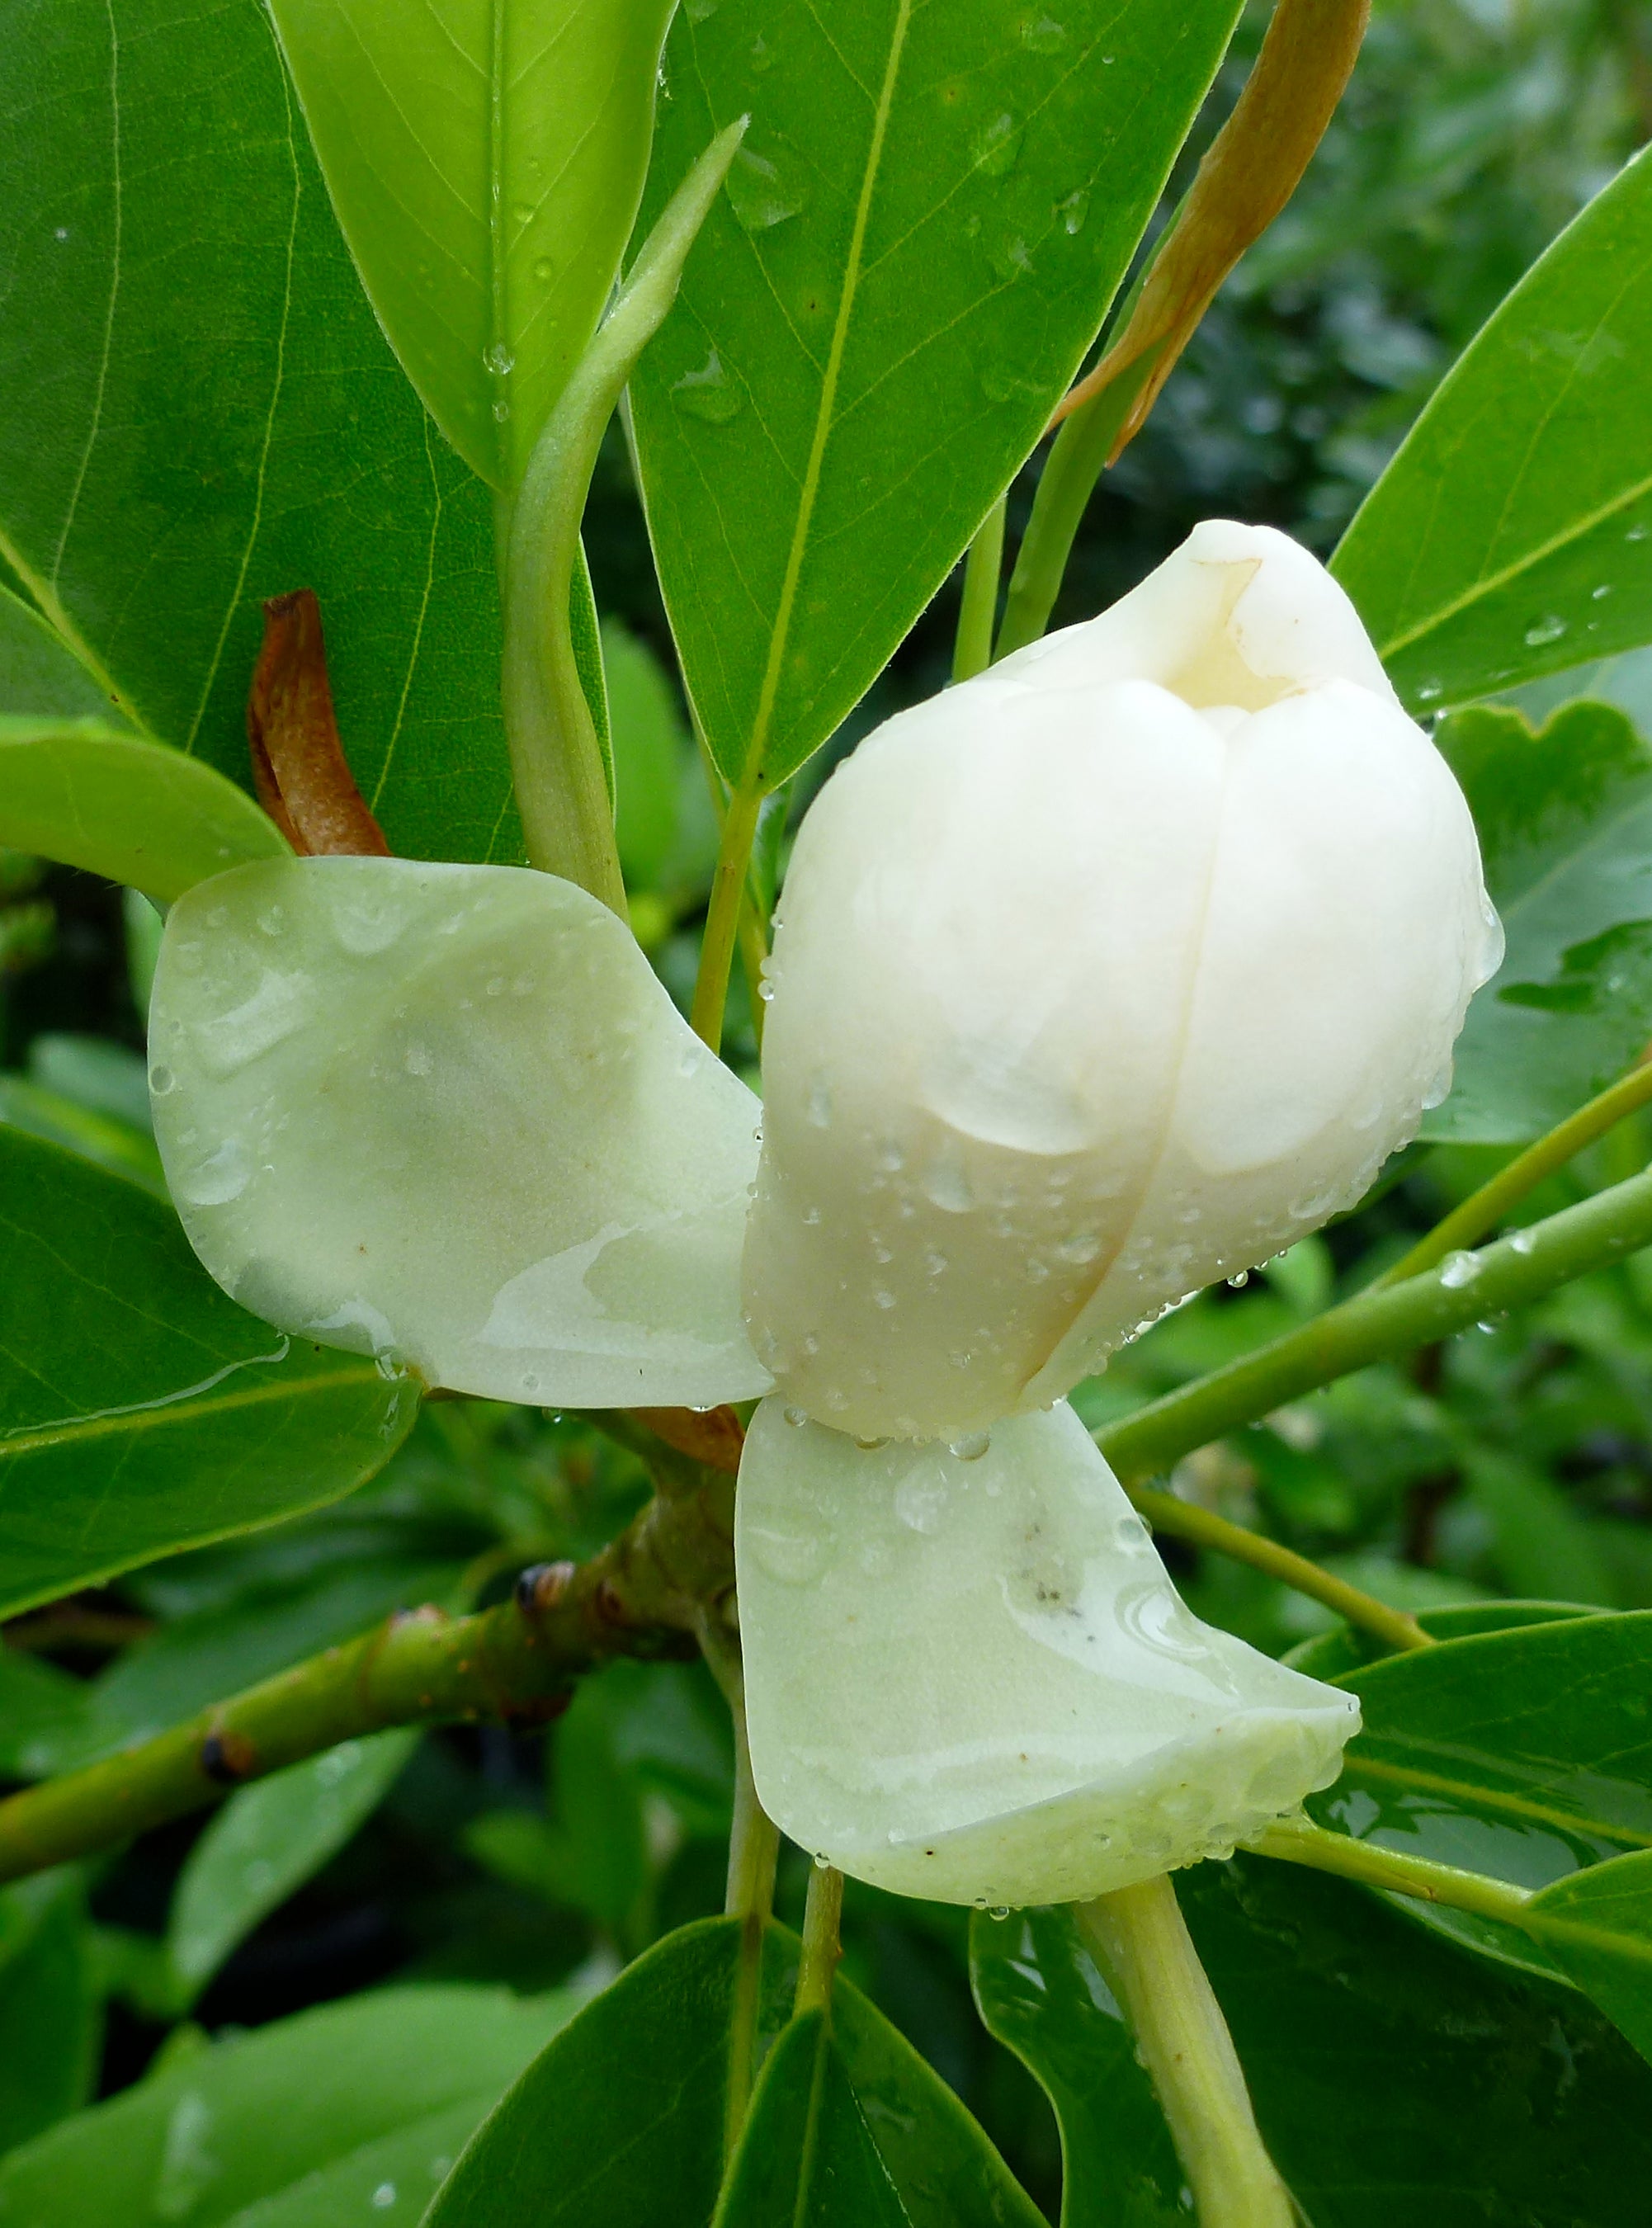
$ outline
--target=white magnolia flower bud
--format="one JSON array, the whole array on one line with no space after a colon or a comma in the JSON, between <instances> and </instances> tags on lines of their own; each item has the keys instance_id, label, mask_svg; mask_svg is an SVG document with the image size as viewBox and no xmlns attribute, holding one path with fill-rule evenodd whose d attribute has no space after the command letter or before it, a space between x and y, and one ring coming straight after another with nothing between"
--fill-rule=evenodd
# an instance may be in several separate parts
<instances>
[{"instance_id":1,"label":"white magnolia flower bud","mask_svg":"<svg viewBox=\"0 0 1652 2228\"><path fill-rule=\"evenodd\" d=\"M748 1324L787 1401L857 1435L957 1438L1057 1398L1164 1306L1220 1276L1260 1263L1355 1199L1449 1085L1450 1049L1471 995L1501 951L1466 802L1431 740L1402 713L1348 599L1313 558L1278 532L1213 521L1121 603L882 727L831 779L808 815L786 879L765 1040L764 1145L743 1269Z\"/></svg>"}]
</instances>

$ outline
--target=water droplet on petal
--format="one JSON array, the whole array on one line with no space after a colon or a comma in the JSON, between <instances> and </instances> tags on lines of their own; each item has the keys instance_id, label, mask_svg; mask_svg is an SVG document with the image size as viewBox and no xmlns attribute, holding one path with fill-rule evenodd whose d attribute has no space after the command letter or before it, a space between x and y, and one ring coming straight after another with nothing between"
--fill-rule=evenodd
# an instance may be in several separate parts
<instances>
[{"instance_id":1,"label":"water droplet on petal","mask_svg":"<svg viewBox=\"0 0 1652 2228\"><path fill-rule=\"evenodd\" d=\"M961 1462L973 1462L982 1458L990 1450L991 1437L989 1431L979 1431L964 1436L949 1444L948 1452Z\"/></svg>"}]
</instances>

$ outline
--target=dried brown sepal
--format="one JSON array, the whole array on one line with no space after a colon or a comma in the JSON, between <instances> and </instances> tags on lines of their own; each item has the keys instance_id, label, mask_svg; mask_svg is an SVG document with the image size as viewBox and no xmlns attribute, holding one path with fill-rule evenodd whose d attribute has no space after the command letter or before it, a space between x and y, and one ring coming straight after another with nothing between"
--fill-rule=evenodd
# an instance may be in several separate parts
<instances>
[{"instance_id":1,"label":"dried brown sepal","mask_svg":"<svg viewBox=\"0 0 1652 2228\"><path fill-rule=\"evenodd\" d=\"M298 854L390 856L389 846L350 773L338 735L328 675L320 611L314 592L304 588L265 602L265 637L248 695L247 726L255 788L260 802Z\"/></svg>"},{"instance_id":2,"label":"dried brown sepal","mask_svg":"<svg viewBox=\"0 0 1652 2228\"><path fill-rule=\"evenodd\" d=\"M1161 351L1123 420L1108 461L1114 461L1143 424L1160 390L1226 277L1286 205L1319 144L1353 71L1368 19L1370 0L1278 0L1257 60L1235 107L1202 161L1188 193L1162 238L1124 330L1093 369L1070 390L1051 417L1052 427L1108 387L1151 348Z\"/></svg>"},{"instance_id":3,"label":"dried brown sepal","mask_svg":"<svg viewBox=\"0 0 1652 2228\"><path fill-rule=\"evenodd\" d=\"M631 1412L637 1420L674 1450L729 1476L738 1475L745 1434L734 1410L726 1405L702 1412L686 1408L640 1408Z\"/></svg>"}]
</instances>

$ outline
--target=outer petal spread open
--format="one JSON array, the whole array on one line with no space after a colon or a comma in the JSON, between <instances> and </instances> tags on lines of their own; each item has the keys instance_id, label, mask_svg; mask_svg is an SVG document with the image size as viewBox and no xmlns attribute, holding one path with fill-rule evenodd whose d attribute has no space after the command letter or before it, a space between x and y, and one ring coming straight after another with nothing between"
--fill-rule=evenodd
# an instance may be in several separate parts
<instances>
[{"instance_id":1,"label":"outer petal spread open","mask_svg":"<svg viewBox=\"0 0 1652 2228\"><path fill-rule=\"evenodd\" d=\"M738 1583L753 1771L764 1808L801 1845L869 1883L939 1900L1014 1905L1089 1898L1231 1847L1336 1777L1343 1745L1360 1722L1354 1699L1293 1672L1194 1618L1175 1594L1146 1532L1092 1440L1066 1404L1000 1424L982 1450L893 1443L870 1450L785 1410L778 1396L759 1409L747 1438L737 1506Z\"/></svg>"},{"instance_id":2,"label":"outer petal spread open","mask_svg":"<svg viewBox=\"0 0 1652 2228\"><path fill-rule=\"evenodd\" d=\"M151 1089L158 1144L191 1243L215 1278L245 1305L280 1327L327 1344L395 1355L436 1384L493 1398L567 1405L715 1404L767 1389L739 1318L739 1259L755 1159L758 1101L688 1031L622 922L581 888L528 870L340 857L253 864L201 884L172 909L150 1012Z\"/></svg>"},{"instance_id":3,"label":"outer petal spread open","mask_svg":"<svg viewBox=\"0 0 1652 2228\"><path fill-rule=\"evenodd\" d=\"M1399 708L1348 599L1312 557L1277 533L1213 522L1113 609L886 723L826 784L801 830L782 900L765 1046L765 1145L746 1258L746 1297L758 1349L791 1399L823 1422L861 1435L953 1438L1057 1398L1169 1301L1269 1257L1354 1200L1449 1082L1450 1048L1472 990L1496 963L1470 815L1445 761Z\"/></svg>"}]
</instances>

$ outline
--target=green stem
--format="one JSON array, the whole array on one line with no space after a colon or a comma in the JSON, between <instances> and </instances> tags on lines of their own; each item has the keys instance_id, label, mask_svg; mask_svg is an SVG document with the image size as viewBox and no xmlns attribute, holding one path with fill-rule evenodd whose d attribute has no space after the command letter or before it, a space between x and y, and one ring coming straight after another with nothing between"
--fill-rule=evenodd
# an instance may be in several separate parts
<instances>
[{"instance_id":1,"label":"green stem","mask_svg":"<svg viewBox=\"0 0 1652 2228\"><path fill-rule=\"evenodd\" d=\"M730 795L724 819L690 1019L694 1030L714 1052L720 1051L729 976L747 888L748 872L762 799L761 795L747 788L738 788Z\"/></svg>"},{"instance_id":2,"label":"green stem","mask_svg":"<svg viewBox=\"0 0 1652 2228\"><path fill-rule=\"evenodd\" d=\"M1413 1617L1381 1602L1279 1543L1170 1494L1133 1483L1126 1488L1130 1501L1154 1529L1246 1564L1318 1601L1354 1626L1363 1629L1393 1649L1405 1650L1435 1644L1433 1638Z\"/></svg>"},{"instance_id":3,"label":"green stem","mask_svg":"<svg viewBox=\"0 0 1652 2228\"><path fill-rule=\"evenodd\" d=\"M1540 1183L1631 1113L1652 1101L1652 1061L1635 1068L1527 1149L1459 1206L1367 1289L1390 1286L1427 1271L1452 1252L1473 1246Z\"/></svg>"},{"instance_id":4,"label":"green stem","mask_svg":"<svg viewBox=\"0 0 1652 2228\"><path fill-rule=\"evenodd\" d=\"M1325 1829L1303 1816L1273 1824L1245 1845L1258 1854L1336 1874L1367 1885L1519 1926L1525 1925L1533 1892L1504 1882Z\"/></svg>"},{"instance_id":5,"label":"green stem","mask_svg":"<svg viewBox=\"0 0 1652 2228\"><path fill-rule=\"evenodd\" d=\"M1161 351L1156 345L1064 421L1046 461L1009 586L996 654L1000 658L1040 637L1047 628L1082 516L1124 421Z\"/></svg>"},{"instance_id":6,"label":"green stem","mask_svg":"<svg viewBox=\"0 0 1652 2228\"><path fill-rule=\"evenodd\" d=\"M802 1940L803 1944L794 2007L794 2018L816 2008L829 2013L834 1975L841 1956L840 1928L844 1876L836 1868L816 1862L810 1873Z\"/></svg>"},{"instance_id":7,"label":"green stem","mask_svg":"<svg viewBox=\"0 0 1652 2228\"><path fill-rule=\"evenodd\" d=\"M955 644L952 678L955 684L970 679L990 664L1004 540L1007 496L1002 496L988 513L968 552Z\"/></svg>"},{"instance_id":8,"label":"green stem","mask_svg":"<svg viewBox=\"0 0 1652 2228\"><path fill-rule=\"evenodd\" d=\"M156 1738L0 1802L0 1880L13 1879L119 1844L138 1833L221 1801L232 1788L385 1727L490 1719L531 1724L558 1715L575 1676L617 1656L686 1655L733 1591L733 1480L688 1465L694 1474L680 1492L657 1495L619 1536L586 1565L552 1564L524 1575L516 1600L458 1619L428 1606L390 1619L357 1641L329 1651L208 1709Z\"/></svg>"},{"instance_id":9,"label":"green stem","mask_svg":"<svg viewBox=\"0 0 1652 2228\"><path fill-rule=\"evenodd\" d=\"M1240 2065L1223 2015L1190 1938L1169 1877L1162 1876L1073 1907L1079 1931L1113 1984L1159 2099L1194 2199L1200 2228L1293 2228L1291 2201L1261 2141Z\"/></svg>"},{"instance_id":10,"label":"green stem","mask_svg":"<svg viewBox=\"0 0 1652 2228\"><path fill-rule=\"evenodd\" d=\"M536 866L579 883L624 918L625 909L603 750L578 669L569 611L585 499L605 431L637 359L674 302L684 260L744 136L744 119L718 136L690 172L653 228L603 324L579 362L535 445L509 519L502 687L513 772L529 858Z\"/></svg>"},{"instance_id":11,"label":"green stem","mask_svg":"<svg viewBox=\"0 0 1652 2228\"><path fill-rule=\"evenodd\" d=\"M744 2125L754 2078L765 1933L772 1910L779 1836L778 1829L760 1807L752 1777L743 1707L735 1709L733 1720L736 1745L736 1770L726 1911L743 1921L731 2024L724 2134L724 2161L733 2158Z\"/></svg>"},{"instance_id":12,"label":"green stem","mask_svg":"<svg viewBox=\"0 0 1652 2228\"><path fill-rule=\"evenodd\" d=\"M1476 1320L1524 1306L1565 1284L1652 1244L1652 1170L1595 1195L1473 1255L1470 1274L1456 1262L1391 1288L1363 1291L1299 1328L1134 1412L1096 1435L1103 1453L1125 1483L1164 1473L1187 1454L1347 1373L1450 1337Z\"/></svg>"}]
</instances>

